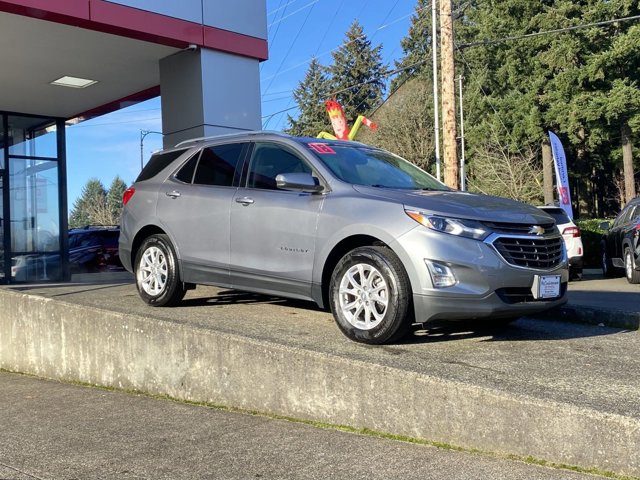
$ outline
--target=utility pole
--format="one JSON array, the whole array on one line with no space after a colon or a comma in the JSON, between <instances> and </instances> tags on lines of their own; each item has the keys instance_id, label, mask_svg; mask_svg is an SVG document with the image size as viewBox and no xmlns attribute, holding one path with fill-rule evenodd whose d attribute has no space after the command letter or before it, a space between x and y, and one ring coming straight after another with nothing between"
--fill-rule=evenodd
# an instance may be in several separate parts
<instances>
[{"instance_id":1,"label":"utility pole","mask_svg":"<svg viewBox=\"0 0 640 480\"><path fill-rule=\"evenodd\" d=\"M439 131L440 127L438 97L438 77L437 54L437 9L436 0L432 0L432 49L433 71L433 91L434 113L435 154L436 172L436 177L438 181L441 181L441 167L440 148Z\"/></svg>"},{"instance_id":2,"label":"utility pole","mask_svg":"<svg viewBox=\"0 0 640 480\"><path fill-rule=\"evenodd\" d=\"M458 162L457 157L455 95L455 77L453 31L453 21L451 0L440 0L440 22L441 56L442 105L443 125L443 157L445 166L444 177L444 183L451 188L459 189Z\"/></svg>"}]
</instances>

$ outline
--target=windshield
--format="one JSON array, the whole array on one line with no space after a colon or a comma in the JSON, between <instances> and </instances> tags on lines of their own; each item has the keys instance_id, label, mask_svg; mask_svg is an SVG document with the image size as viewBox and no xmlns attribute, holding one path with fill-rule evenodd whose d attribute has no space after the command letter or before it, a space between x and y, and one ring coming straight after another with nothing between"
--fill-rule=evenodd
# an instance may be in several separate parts
<instances>
[{"instance_id":1,"label":"windshield","mask_svg":"<svg viewBox=\"0 0 640 480\"><path fill-rule=\"evenodd\" d=\"M352 184L385 188L390 188L420 190L450 190L445 185L437 181L434 177L407 161L386 151L365 145L343 144L311 142L306 145L339 179Z\"/></svg>"}]
</instances>

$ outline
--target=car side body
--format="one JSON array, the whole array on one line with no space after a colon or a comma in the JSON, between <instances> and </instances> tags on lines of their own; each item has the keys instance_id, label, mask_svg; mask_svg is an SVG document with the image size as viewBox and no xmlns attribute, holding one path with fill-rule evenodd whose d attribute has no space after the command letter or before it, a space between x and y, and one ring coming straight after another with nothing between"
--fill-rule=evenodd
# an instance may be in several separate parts
<instances>
[{"instance_id":1,"label":"car side body","mask_svg":"<svg viewBox=\"0 0 640 480\"><path fill-rule=\"evenodd\" d=\"M184 290L205 284L313 301L322 307L338 308L331 286L340 284L343 292L362 291L362 305L377 301L387 306L391 294L402 293L405 276L408 287L405 323L439 319L514 318L564 304L568 274L566 252L553 219L535 207L510 200L450 190L422 171L430 188L392 188L399 169L369 166L366 158L392 158L387 152L354 142L328 141L262 132L256 132L189 142L159 154L149 162L131 189L123 214L120 241L120 257L125 268L139 276L140 249L150 236L165 236L175 254L177 274ZM396 278L383 272L385 265L373 269L382 274L388 286L384 298L376 297L374 285L354 286L345 279L377 254L391 258L388 269L399 272ZM366 259L346 269L340 280L335 271L350 253ZM550 279L557 284L552 298L541 298L539 282ZM201 172L203 162L213 152L222 166ZM385 338L355 337L342 329L351 339L381 344L395 336L385 334ZM353 161L341 161L341 155L353 156ZM219 161L227 155L234 159L229 162ZM140 293L152 305L153 299Z\"/></svg>"},{"instance_id":2,"label":"car side body","mask_svg":"<svg viewBox=\"0 0 640 480\"><path fill-rule=\"evenodd\" d=\"M622 268L629 283L640 283L640 196L628 203L612 223L606 221L599 226L606 231L601 240L601 265L605 276L612 276Z\"/></svg>"}]
</instances>

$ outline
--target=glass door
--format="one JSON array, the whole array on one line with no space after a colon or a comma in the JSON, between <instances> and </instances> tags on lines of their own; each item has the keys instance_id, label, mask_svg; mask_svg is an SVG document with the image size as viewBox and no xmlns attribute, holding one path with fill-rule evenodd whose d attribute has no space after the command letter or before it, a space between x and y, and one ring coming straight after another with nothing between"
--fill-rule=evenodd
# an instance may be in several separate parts
<instances>
[{"instance_id":1,"label":"glass door","mask_svg":"<svg viewBox=\"0 0 640 480\"><path fill-rule=\"evenodd\" d=\"M8 256L6 235L5 228L4 197L4 173L0 173L0 247L1 251L0 256L0 284L7 283L7 280L10 276L10 272L7 272L5 256Z\"/></svg>"}]
</instances>

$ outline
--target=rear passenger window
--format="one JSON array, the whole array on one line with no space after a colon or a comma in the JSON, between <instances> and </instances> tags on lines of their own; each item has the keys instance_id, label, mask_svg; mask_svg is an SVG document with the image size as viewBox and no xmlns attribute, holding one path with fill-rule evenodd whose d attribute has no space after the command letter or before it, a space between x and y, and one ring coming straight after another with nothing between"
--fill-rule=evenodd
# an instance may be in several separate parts
<instances>
[{"instance_id":1,"label":"rear passenger window","mask_svg":"<svg viewBox=\"0 0 640 480\"><path fill-rule=\"evenodd\" d=\"M172 163L176 159L186 151L186 149L179 150L176 150L164 153L153 154L149 161L145 166L136 180L138 182L150 179L154 177Z\"/></svg>"},{"instance_id":2,"label":"rear passenger window","mask_svg":"<svg viewBox=\"0 0 640 480\"><path fill-rule=\"evenodd\" d=\"M232 186L235 172L238 164L242 156L246 143L236 143L230 144L214 146L203 149L196 169L193 184L220 186Z\"/></svg>"},{"instance_id":3,"label":"rear passenger window","mask_svg":"<svg viewBox=\"0 0 640 480\"><path fill-rule=\"evenodd\" d=\"M176 179L185 183L191 184L199 156L198 154L192 156L192 157L179 171L175 176Z\"/></svg>"}]
</instances>

